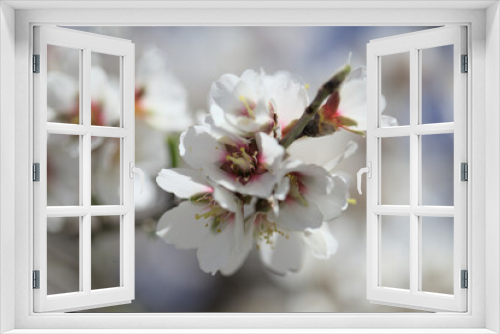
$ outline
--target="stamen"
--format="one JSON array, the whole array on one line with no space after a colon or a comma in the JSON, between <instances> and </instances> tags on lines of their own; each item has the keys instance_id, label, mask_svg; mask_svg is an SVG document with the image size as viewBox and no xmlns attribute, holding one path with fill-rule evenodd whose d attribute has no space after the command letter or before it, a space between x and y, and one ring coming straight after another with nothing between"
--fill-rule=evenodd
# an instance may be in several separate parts
<instances>
[{"instance_id":1,"label":"stamen","mask_svg":"<svg viewBox=\"0 0 500 334\"><path fill-rule=\"evenodd\" d=\"M286 175L290 178L290 185L289 196L299 201L303 206L308 207L308 203L303 196L300 190L300 181L297 176L298 175L291 174Z\"/></svg>"},{"instance_id":2,"label":"stamen","mask_svg":"<svg viewBox=\"0 0 500 334\"><path fill-rule=\"evenodd\" d=\"M255 114L253 110L248 104L244 96L242 95L240 95L239 98L240 101L242 101L249 115L252 119L255 119Z\"/></svg>"}]
</instances>

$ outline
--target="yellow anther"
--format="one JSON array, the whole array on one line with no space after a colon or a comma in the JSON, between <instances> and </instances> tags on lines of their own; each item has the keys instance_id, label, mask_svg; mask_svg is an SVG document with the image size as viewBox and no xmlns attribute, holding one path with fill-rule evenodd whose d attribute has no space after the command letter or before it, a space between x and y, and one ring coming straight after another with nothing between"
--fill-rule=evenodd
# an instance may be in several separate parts
<instances>
[{"instance_id":1,"label":"yellow anther","mask_svg":"<svg viewBox=\"0 0 500 334\"><path fill-rule=\"evenodd\" d=\"M357 200L353 198L348 198L347 201L348 204L355 205L357 204Z\"/></svg>"}]
</instances>

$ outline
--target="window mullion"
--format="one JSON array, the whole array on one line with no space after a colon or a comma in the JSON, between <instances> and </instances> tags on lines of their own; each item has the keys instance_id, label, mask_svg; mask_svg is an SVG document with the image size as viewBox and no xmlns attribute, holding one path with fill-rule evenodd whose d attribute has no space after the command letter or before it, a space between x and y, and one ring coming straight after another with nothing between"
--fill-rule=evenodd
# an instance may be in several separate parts
<instances>
[{"instance_id":1,"label":"window mullion","mask_svg":"<svg viewBox=\"0 0 500 334\"><path fill-rule=\"evenodd\" d=\"M82 205L90 210L82 217L80 246L81 268L80 272L82 283L82 291L90 294L91 286L91 217L90 213L91 199L91 134L89 130L82 136L81 172L80 179L82 195ZM91 70L91 50L87 48L83 50L83 57L81 67L81 85L82 125L88 129L90 128L91 122L90 69Z\"/></svg>"},{"instance_id":2,"label":"window mullion","mask_svg":"<svg viewBox=\"0 0 500 334\"><path fill-rule=\"evenodd\" d=\"M414 48L410 50L410 137L410 207L411 211L410 216L410 290L412 294L418 292L419 276L419 218L413 210L418 206L419 202L418 198L420 185L419 178L419 136L415 134L414 130L418 123L419 87L419 63L418 50Z\"/></svg>"}]
</instances>

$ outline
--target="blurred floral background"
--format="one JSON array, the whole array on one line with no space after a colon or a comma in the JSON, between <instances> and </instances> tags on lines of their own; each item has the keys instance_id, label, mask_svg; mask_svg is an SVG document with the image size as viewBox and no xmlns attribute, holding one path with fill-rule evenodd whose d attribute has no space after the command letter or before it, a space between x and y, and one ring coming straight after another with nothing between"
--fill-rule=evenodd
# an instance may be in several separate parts
<instances>
[{"instance_id":1,"label":"blurred floral background","mask_svg":"<svg viewBox=\"0 0 500 334\"><path fill-rule=\"evenodd\" d=\"M167 210L177 204L177 200L156 186L155 178L160 169L182 165L177 150L179 134L191 125L199 123L207 111L210 85L224 73L240 74L247 69L263 69L269 74L283 69L294 74L298 80L308 84L311 99L322 83L347 61L350 51L353 68L366 65L366 44L371 40L426 29L430 27L70 27L75 29L132 40L136 48L136 165L146 172L146 181L143 194L136 193L136 295L131 304L95 309L89 312L404 312L410 310L373 304L366 300L366 194L358 195L354 184L357 171L366 165L366 141L360 136L342 130L332 136L298 141L290 149L308 152L310 162L323 164L340 153L350 140L359 144L358 152L340 164L337 171L350 180L351 196L357 201L332 226L339 245L337 253L328 261L307 257L301 272L278 277L264 269L255 252L234 276L210 275L200 270L194 250L178 250L162 241L155 235L157 219ZM78 219L51 217L48 221L48 294L79 291ZM48 49L48 122L79 123L78 97L79 61L78 51L52 46ZM422 51L422 123L453 122L452 73L449 60L453 53L451 46ZM423 223L423 287L425 291L452 293L453 218L424 218ZM453 134L422 137L422 202L427 205L453 205L453 185L449 170L453 163ZM48 205L78 205L78 136L48 135ZM91 86L92 125L119 126L119 58L110 55L92 54ZM119 286L119 221L117 217L92 217L92 289ZM409 289L409 218L382 216L382 285ZM117 139L93 137L92 142L92 204L119 204L120 144ZM409 138L382 139L382 204L409 204ZM382 91L387 103L385 114L395 117L402 126L409 123L409 56L402 54L382 58Z\"/></svg>"}]
</instances>

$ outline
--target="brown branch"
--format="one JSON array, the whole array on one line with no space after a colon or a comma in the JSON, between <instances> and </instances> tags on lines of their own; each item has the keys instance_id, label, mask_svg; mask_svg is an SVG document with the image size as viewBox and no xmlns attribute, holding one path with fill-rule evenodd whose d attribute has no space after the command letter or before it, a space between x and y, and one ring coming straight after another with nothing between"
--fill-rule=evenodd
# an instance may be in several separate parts
<instances>
[{"instance_id":1,"label":"brown branch","mask_svg":"<svg viewBox=\"0 0 500 334\"><path fill-rule=\"evenodd\" d=\"M349 64L340 70L328 81L321 86L313 100L305 110L301 117L280 142L281 145L286 148L290 146L294 140L298 138L302 133L307 124L312 120L326 98L335 92L339 90L342 84L350 72L351 68Z\"/></svg>"}]
</instances>

